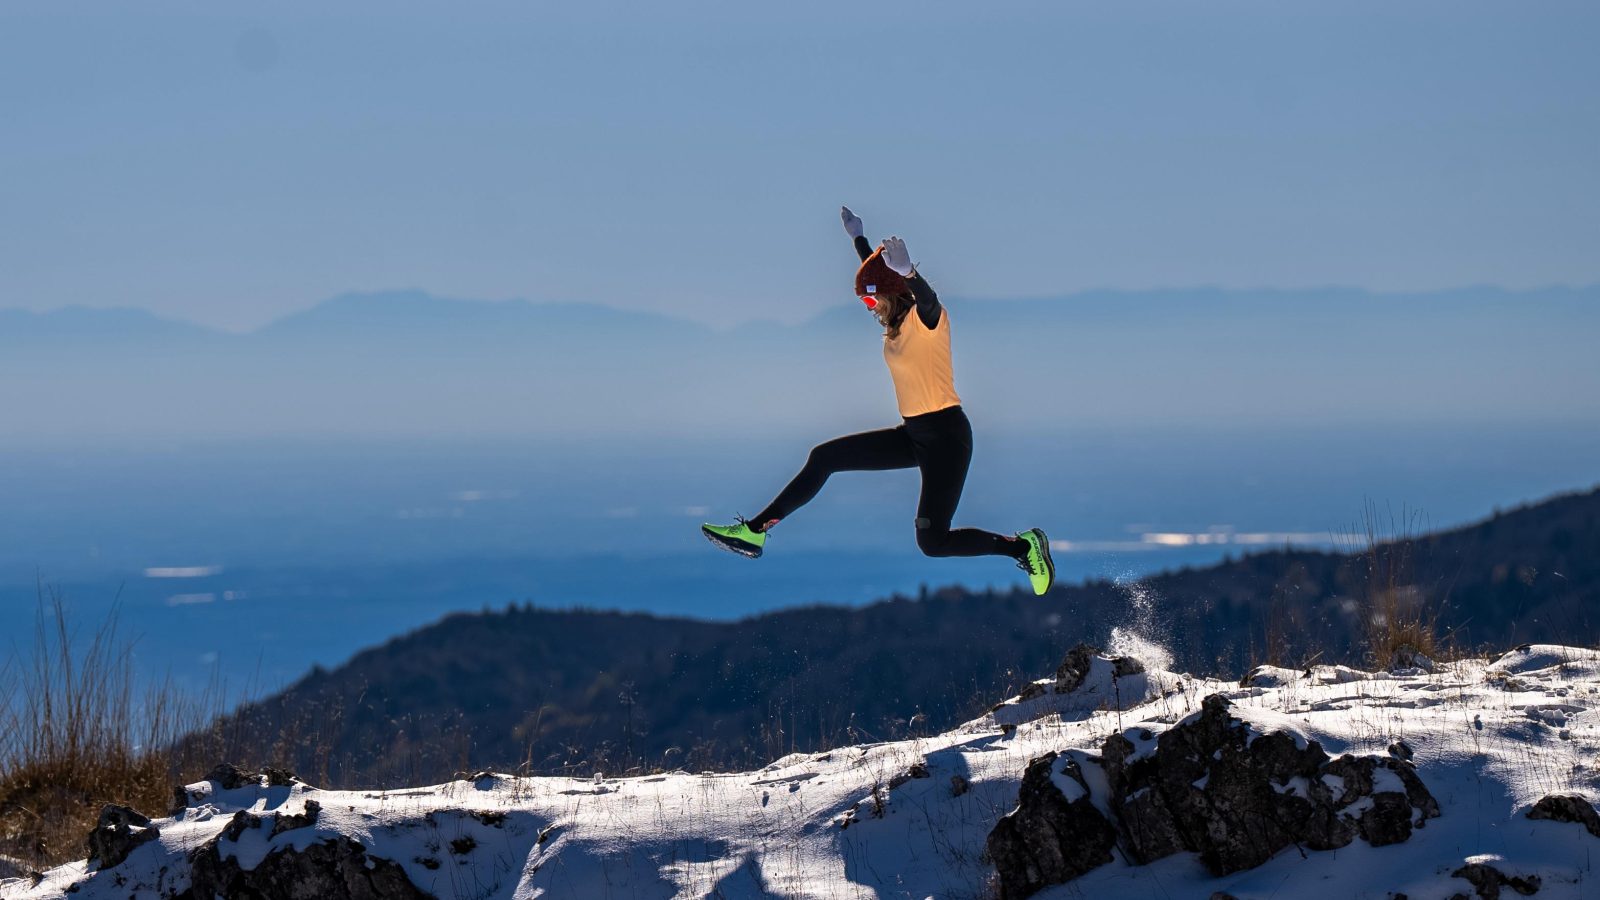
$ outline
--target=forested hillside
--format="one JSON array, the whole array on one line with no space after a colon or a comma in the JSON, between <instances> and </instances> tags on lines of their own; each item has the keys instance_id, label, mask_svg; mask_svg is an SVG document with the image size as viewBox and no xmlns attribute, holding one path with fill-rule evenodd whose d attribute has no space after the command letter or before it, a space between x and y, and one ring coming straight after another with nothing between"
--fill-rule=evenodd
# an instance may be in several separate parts
<instances>
[{"instance_id":1,"label":"forested hillside","mask_svg":"<svg viewBox=\"0 0 1600 900\"><path fill-rule=\"evenodd\" d=\"M247 708L223 727L237 746L258 748L260 762L279 762L324 785L427 783L486 766L543 773L752 767L792 751L938 732L981 712L1055 664L1074 643L1147 642L1170 653L1175 670L1236 676L1259 662L1390 665L1395 649L1445 652L1540 641L1590 645L1600 638L1594 611L1600 588L1600 492L1588 491L1505 512L1470 527L1338 553L1267 551L1202 569L1176 571L1129 585L1098 582L1059 587L1041 599L1026 592L974 593L951 587L859 608L805 607L723 624L601 611L527 608L453 616L367 651L334 671L315 671L283 693Z\"/></svg>"}]
</instances>

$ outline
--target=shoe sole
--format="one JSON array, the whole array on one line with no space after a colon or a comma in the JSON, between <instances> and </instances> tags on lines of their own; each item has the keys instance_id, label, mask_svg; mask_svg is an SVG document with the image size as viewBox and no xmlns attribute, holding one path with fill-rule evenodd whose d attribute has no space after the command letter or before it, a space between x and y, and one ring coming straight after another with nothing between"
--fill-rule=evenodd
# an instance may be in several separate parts
<instances>
[{"instance_id":1,"label":"shoe sole","mask_svg":"<svg viewBox=\"0 0 1600 900\"><path fill-rule=\"evenodd\" d=\"M1056 572L1050 552L1049 541L1042 529L1032 528L1032 532L1037 535L1041 552L1046 565L1049 581L1046 592L1054 585Z\"/></svg>"},{"instance_id":2,"label":"shoe sole","mask_svg":"<svg viewBox=\"0 0 1600 900\"><path fill-rule=\"evenodd\" d=\"M702 532L713 545L721 549L752 559L759 558L762 554L762 548L756 547L731 540L715 533L702 526Z\"/></svg>"}]
</instances>

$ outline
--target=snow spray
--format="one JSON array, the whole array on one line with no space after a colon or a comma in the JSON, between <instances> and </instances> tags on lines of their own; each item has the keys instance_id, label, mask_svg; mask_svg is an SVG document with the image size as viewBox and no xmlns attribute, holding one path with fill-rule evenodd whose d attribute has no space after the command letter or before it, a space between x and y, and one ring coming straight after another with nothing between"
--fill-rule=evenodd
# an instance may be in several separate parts
<instances>
[{"instance_id":1,"label":"snow spray","mask_svg":"<svg viewBox=\"0 0 1600 900\"><path fill-rule=\"evenodd\" d=\"M1126 606L1128 613L1126 621L1111 628L1107 649L1112 656L1130 656L1138 659L1151 669L1171 670L1175 658L1167 647L1170 642L1169 628L1157 616L1157 605L1160 599L1144 582L1132 579L1129 573L1117 578L1116 585L1127 601Z\"/></svg>"}]
</instances>

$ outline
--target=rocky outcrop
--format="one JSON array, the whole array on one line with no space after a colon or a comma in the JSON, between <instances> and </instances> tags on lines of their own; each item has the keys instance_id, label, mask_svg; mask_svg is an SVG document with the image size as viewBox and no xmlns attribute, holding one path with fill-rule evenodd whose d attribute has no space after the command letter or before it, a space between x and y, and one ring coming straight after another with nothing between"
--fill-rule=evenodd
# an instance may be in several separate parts
<instances>
[{"instance_id":1,"label":"rocky outcrop","mask_svg":"<svg viewBox=\"0 0 1600 900\"><path fill-rule=\"evenodd\" d=\"M1100 799L1115 819L1115 834L1129 861L1141 865L1181 851L1194 852L1213 874L1222 875L1259 865L1290 844L1313 850L1339 849L1359 837L1376 846L1401 842L1440 810L1409 761L1395 756L1343 756L1331 760L1319 745L1257 710L1244 719L1222 695L1205 697L1201 710L1159 734L1151 727L1137 727L1107 738L1097 761L1103 768L1110 795ZM989 839L1006 898L1017 898L1082 874L1084 862L1109 861L1109 854L1077 857L1078 865L1064 864L1070 852L1063 835L1097 834L1107 820L1090 800L1087 782L1080 776L1065 783L1038 776L1040 760L1030 763L1017 810L1002 820Z\"/></svg>"},{"instance_id":2,"label":"rocky outcrop","mask_svg":"<svg viewBox=\"0 0 1600 900\"><path fill-rule=\"evenodd\" d=\"M1070 649L1055 672L1054 693L1069 693L1080 687L1090 670L1092 662L1099 652L1097 648L1085 643L1079 643Z\"/></svg>"},{"instance_id":3,"label":"rocky outcrop","mask_svg":"<svg viewBox=\"0 0 1600 900\"><path fill-rule=\"evenodd\" d=\"M220 834L197 849L190 857L190 888L177 900L206 900L213 897L276 898L290 900L426 900L431 896L415 887L397 862L367 855L365 846L343 835L309 845L300 851L289 845L273 850L248 870L241 862L241 844L267 841L283 831L306 827L315 821L318 810L310 800L305 815L271 817L271 831L263 835L265 819L240 810Z\"/></svg>"},{"instance_id":4,"label":"rocky outcrop","mask_svg":"<svg viewBox=\"0 0 1600 900\"><path fill-rule=\"evenodd\" d=\"M94 830L87 836L88 862L103 870L122 863L132 851L139 846L154 840L159 836L159 830L149 818L127 807L107 804L103 809Z\"/></svg>"},{"instance_id":5,"label":"rocky outcrop","mask_svg":"<svg viewBox=\"0 0 1600 900\"><path fill-rule=\"evenodd\" d=\"M1000 874L1002 900L1026 897L1051 884L1063 883L1113 859L1110 852L1116 841L1115 827L1095 809L1078 763L1069 756L1057 767L1058 755L1052 752L1030 761L1022 781L1017 808L1003 818L987 838L987 849ZM1060 787L1064 780L1067 792Z\"/></svg>"},{"instance_id":6,"label":"rocky outcrop","mask_svg":"<svg viewBox=\"0 0 1600 900\"><path fill-rule=\"evenodd\" d=\"M1528 819L1541 819L1582 824L1591 835L1600 837L1600 815L1592 803L1582 796L1571 794L1550 794L1540 799L1527 814Z\"/></svg>"},{"instance_id":7,"label":"rocky outcrop","mask_svg":"<svg viewBox=\"0 0 1600 900\"><path fill-rule=\"evenodd\" d=\"M210 897L277 898L291 900L430 900L430 896L413 886L398 863L366 855L364 846L348 838L340 838L311 845L300 851L286 849L270 854L255 869L244 870L234 856L223 860L213 843L202 847L192 860L191 889L180 896L180 900L197 900Z\"/></svg>"},{"instance_id":8,"label":"rocky outcrop","mask_svg":"<svg viewBox=\"0 0 1600 900\"><path fill-rule=\"evenodd\" d=\"M259 774L242 769L230 763L220 763L207 774L204 780L213 782L220 788L226 790L232 790L247 786L255 786L260 784L260 778Z\"/></svg>"},{"instance_id":9,"label":"rocky outcrop","mask_svg":"<svg viewBox=\"0 0 1600 900\"><path fill-rule=\"evenodd\" d=\"M279 813L274 816L269 837L275 837L284 832L312 826L316 823L320 814L321 806L316 800L306 800L302 813L297 815L293 814Z\"/></svg>"},{"instance_id":10,"label":"rocky outcrop","mask_svg":"<svg viewBox=\"0 0 1600 900\"><path fill-rule=\"evenodd\" d=\"M1331 761L1319 744L1285 730L1264 729L1239 719L1221 694L1204 699L1201 710L1141 748L1123 734L1107 739L1102 755L1111 791L1110 806L1126 833L1130 859L1143 863L1183 850L1195 852L1214 875L1257 866L1291 843L1318 850L1346 847L1357 835L1377 847L1402 841L1440 810L1407 761L1392 757L1345 755Z\"/></svg>"},{"instance_id":11,"label":"rocky outcrop","mask_svg":"<svg viewBox=\"0 0 1600 900\"><path fill-rule=\"evenodd\" d=\"M1127 656L1108 657L1093 645L1080 643L1068 651L1052 679L1043 679L1026 684L1016 696L991 707L985 716L967 725L982 729L997 728L1008 730L1049 715L1058 715L1066 719L1079 719L1105 708L1129 709L1161 693L1172 679L1160 673L1150 674L1138 659Z\"/></svg>"}]
</instances>

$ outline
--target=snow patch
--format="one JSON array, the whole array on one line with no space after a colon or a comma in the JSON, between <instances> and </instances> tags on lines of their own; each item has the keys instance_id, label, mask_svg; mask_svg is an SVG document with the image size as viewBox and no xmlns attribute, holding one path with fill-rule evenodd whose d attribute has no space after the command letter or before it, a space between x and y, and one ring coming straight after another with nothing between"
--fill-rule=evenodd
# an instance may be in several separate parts
<instances>
[{"instance_id":1,"label":"snow patch","mask_svg":"<svg viewBox=\"0 0 1600 900\"><path fill-rule=\"evenodd\" d=\"M1528 674L1562 666L1572 666L1584 671L1592 671L1600 662L1600 651L1588 649L1545 644L1533 644L1520 647L1501 656L1488 666L1486 673Z\"/></svg>"},{"instance_id":2,"label":"snow patch","mask_svg":"<svg viewBox=\"0 0 1600 900\"><path fill-rule=\"evenodd\" d=\"M1053 780L1069 800L1082 797L1082 784L1058 771L1074 759L1098 809L1109 791L1098 753L1110 733L1126 737L1136 760L1153 752L1160 735L1197 710L1204 696L1238 691L1236 682L1180 676L1155 668L1119 679L1126 705L1119 713L1106 704L1110 657L1094 658L1079 690L1057 695L1048 690L1026 702L1083 704L1020 729L989 716L942 735L783 757L759 772L716 775L663 774L606 780L599 794L592 779L502 777L394 791L331 791L254 783L226 791L215 781L189 785L186 810L157 822L161 835L114 869L90 873L81 862L53 869L36 885L29 879L0 882L6 900L114 900L164 896L186 889L187 855L222 832L241 809L263 819L220 850L243 863L257 864L266 853L341 836L362 843L374 858L396 860L419 888L442 900L530 900L553 897L631 896L663 899L732 896L945 898L984 896L994 871L984 843L998 816L1015 804L1027 761L1055 751ZM1539 896L1578 897L1594 875L1584 862L1595 839L1579 826L1530 826L1524 815L1546 793L1594 795L1600 782L1600 729L1590 725L1600 701L1600 678L1585 667L1600 654L1576 649L1523 648L1496 661L1530 691L1508 696L1506 686L1486 681L1483 660L1442 664L1436 672L1395 673L1381 682L1351 668L1327 666L1285 685L1258 684L1234 699L1229 712L1256 736L1280 730L1306 747L1310 735L1337 752L1378 753L1400 738L1416 749L1417 774L1439 802L1442 814L1404 845L1281 853L1256 869L1211 879L1188 853L1138 867L1117 859L1041 896L1206 897L1220 890L1239 897L1445 897L1461 888L1447 876L1467 859L1546 879ZM317 823L271 835L274 814L297 815L312 798L322 807ZM1381 765L1373 770L1375 791L1404 793L1404 783ZM1564 716L1570 740L1529 719L1529 705L1541 721ZM1279 790L1299 794L1318 786L1293 778ZM874 789L886 796L882 818L873 817ZM1373 805L1367 797L1343 811L1356 817ZM1322 776L1330 792L1344 796L1343 780ZM899 778L921 762L928 777ZM1139 676L1147 690L1126 692ZM1404 706L1422 695L1437 702Z\"/></svg>"}]
</instances>

